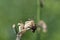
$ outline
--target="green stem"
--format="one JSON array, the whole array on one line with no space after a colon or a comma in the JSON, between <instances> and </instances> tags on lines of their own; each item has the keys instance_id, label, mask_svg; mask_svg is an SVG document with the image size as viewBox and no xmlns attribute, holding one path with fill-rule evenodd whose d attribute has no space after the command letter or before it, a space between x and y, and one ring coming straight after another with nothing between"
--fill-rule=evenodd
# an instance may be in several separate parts
<instances>
[{"instance_id":1,"label":"green stem","mask_svg":"<svg viewBox=\"0 0 60 40\"><path fill-rule=\"evenodd\" d=\"M37 24L40 20L40 0L37 0ZM37 29L37 39L35 40L40 40L40 34Z\"/></svg>"}]
</instances>

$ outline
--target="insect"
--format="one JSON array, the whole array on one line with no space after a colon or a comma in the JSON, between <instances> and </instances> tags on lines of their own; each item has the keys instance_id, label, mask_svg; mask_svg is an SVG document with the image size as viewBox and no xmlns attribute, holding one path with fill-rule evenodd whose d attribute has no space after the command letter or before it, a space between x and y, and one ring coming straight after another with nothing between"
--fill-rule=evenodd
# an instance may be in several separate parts
<instances>
[{"instance_id":1,"label":"insect","mask_svg":"<svg viewBox=\"0 0 60 40\"><path fill-rule=\"evenodd\" d=\"M38 24L35 24L34 20L30 19L31 20L25 21L25 23L20 22L17 24L18 30L18 32L16 26L14 23L12 27L13 27L15 33L16 31L16 37L17 35L16 40L20 40L23 34L28 30L31 30L34 34L35 31L38 27L39 26L41 26L43 28L43 32L47 32L47 27L46 23L42 20L39 21ZM39 27L39 28L40 28L41 27ZM40 31L40 30L39 29L39 31Z\"/></svg>"}]
</instances>

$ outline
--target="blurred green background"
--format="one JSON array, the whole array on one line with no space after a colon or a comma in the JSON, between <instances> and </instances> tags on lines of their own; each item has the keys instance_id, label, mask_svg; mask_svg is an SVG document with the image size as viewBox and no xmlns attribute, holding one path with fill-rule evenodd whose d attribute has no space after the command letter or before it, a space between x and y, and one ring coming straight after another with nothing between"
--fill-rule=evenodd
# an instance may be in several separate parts
<instances>
[{"instance_id":1,"label":"blurred green background","mask_svg":"<svg viewBox=\"0 0 60 40\"><path fill-rule=\"evenodd\" d=\"M15 40L16 36L15 33L13 32L13 30L12 30L12 24L14 24L14 23L17 24L21 19L24 23L28 18L33 18L35 20L36 23L38 18L39 18L45 21L48 27L48 32L45 34L45 33L42 32L39 35L37 31L35 33L32 33L32 32L28 31L24 34L24 36L22 36L22 40L60 40L60 0L44 0L45 2L44 8L40 8L40 18L39 15L36 14L39 13L39 11L37 11L37 8L38 8L37 0L0 0L0 40ZM46 35L46 34L48 34ZM47 37L46 37L47 36Z\"/></svg>"}]
</instances>

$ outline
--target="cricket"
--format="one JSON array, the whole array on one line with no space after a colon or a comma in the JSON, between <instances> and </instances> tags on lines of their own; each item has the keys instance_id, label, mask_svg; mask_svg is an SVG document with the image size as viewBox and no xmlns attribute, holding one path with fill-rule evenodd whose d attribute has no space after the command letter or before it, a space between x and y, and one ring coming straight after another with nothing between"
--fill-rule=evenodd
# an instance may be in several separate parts
<instances>
[{"instance_id":1,"label":"cricket","mask_svg":"<svg viewBox=\"0 0 60 40\"><path fill-rule=\"evenodd\" d=\"M36 25L38 25L42 27L43 28L43 32L47 32L47 27L46 23L42 20L40 20L38 24L35 23L34 20L30 19L31 20L25 21L24 25L22 22L20 22L16 25L18 25L18 32L16 32L16 30L17 31L15 27L16 27L14 23L12 26L12 28L14 29L14 33L15 31L16 33L16 40L21 40L21 38L26 31L31 30L33 34L35 32L38 26Z\"/></svg>"}]
</instances>

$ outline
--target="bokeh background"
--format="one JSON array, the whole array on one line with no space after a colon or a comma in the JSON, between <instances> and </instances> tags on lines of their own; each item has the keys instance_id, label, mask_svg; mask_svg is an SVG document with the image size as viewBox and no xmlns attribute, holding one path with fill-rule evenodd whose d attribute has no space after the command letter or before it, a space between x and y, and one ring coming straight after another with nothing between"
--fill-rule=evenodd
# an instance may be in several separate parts
<instances>
[{"instance_id":1,"label":"bokeh background","mask_svg":"<svg viewBox=\"0 0 60 40\"><path fill-rule=\"evenodd\" d=\"M24 35L23 37L22 35L22 40L60 40L60 0L44 0L45 4L43 8L39 7L41 8L38 7L39 1L37 3L37 0L0 0L0 40L15 40L16 36L17 35L13 32L12 25L13 24L15 23L16 25L21 19L24 23L28 18L31 18L35 20L36 23L38 19L41 19L45 21L48 27L48 32L47 33L43 33L42 30L39 34L37 31L34 33L30 32L32 31L27 31ZM37 9L38 9L38 10L37 11ZM39 9L40 9L40 10L39 11ZM39 15L39 13L40 13L40 14Z\"/></svg>"}]
</instances>

